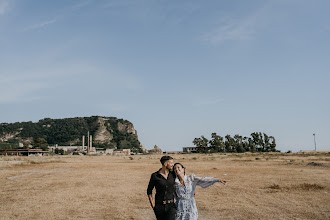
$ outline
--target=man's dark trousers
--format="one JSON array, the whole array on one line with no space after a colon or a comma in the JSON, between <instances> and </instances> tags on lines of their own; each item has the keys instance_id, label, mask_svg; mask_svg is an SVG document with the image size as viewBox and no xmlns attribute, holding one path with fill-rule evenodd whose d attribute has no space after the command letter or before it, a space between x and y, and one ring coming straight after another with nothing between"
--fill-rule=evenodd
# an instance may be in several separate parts
<instances>
[{"instance_id":1,"label":"man's dark trousers","mask_svg":"<svg viewBox=\"0 0 330 220\"><path fill-rule=\"evenodd\" d=\"M164 204L156 203L154 209L154 210L157 220L175 220L176 208L175 203Z\"/></svg>"}]
</instances>

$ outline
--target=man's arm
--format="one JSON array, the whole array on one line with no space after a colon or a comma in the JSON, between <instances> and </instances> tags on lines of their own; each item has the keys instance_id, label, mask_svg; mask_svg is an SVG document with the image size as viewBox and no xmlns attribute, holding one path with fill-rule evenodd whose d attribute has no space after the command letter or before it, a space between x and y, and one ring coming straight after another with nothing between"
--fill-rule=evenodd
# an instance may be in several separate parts
<instances>
[{"instance_id":1,"label":"man's arm","mask_svg":"<svg viewBox=\"0 0 330 220\"><path fill-rule=\"evenodd\" d=\"M153 210L154 208L154 206L152 194L151 194L149 196L148 194L148 198L151 206Z\"/></svg>"},{"instance_id":2,"label":"man's arm","mask_svg":"<svg viewBox=\"0 0 330 220\"><path fill-rule=\"evenodd\" d=\"M154 187L154 179L153 175L151 175L147 190L147 194L150 204L153 210L154 209L154 205L155 206L153 201L152 192L152 191Z\"/></svg>"}]
</instances>

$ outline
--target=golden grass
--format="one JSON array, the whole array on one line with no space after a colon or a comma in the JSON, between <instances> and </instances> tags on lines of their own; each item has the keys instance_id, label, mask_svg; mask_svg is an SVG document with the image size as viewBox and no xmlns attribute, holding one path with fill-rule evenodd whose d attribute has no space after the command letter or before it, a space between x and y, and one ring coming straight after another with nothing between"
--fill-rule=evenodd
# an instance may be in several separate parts
<instances>
[{"instance_id":1,"label":"golden grass","mask_svg":"<svg viewBox=\"0 0 330 220\"><path fill-rule=\"evenodd\" d=\"M0 167L5 167L22 166L26 166L32 164L54 163L61 163L59 162L65 163L65 161L60 159L63 157L56 157L58 156L50 157L41 157L39 156L35 157L11 156L3 156L1 157L0 158Z\"/></svg>"},{"instance_id":2,"label":"golden grass","mask_svg":"<svg viewBox=\"0 0 330 220\"><path fill-rule=\"evenodd\" d=\"M151 173L160 168L160 155L136 155L131 157L111 156L72 156L28 157L0 157L0 182L1 186L0 195L0 219L131 219L142 220L155 219L146 196L146 189ZM231 180L225 187L218 183L206 189L196 188L196 198L201 220L236 219L330 219L330 177L329 154L285 154L281 153L253 154L192 154L172 155L176 162L180 162L187 167L187 174L194 173L200 176L211 176ZM325 166L309 166L308 164L317 161ZM16 164L9 164L14 161L20 161Z\"/></svg>"}]
</instances>

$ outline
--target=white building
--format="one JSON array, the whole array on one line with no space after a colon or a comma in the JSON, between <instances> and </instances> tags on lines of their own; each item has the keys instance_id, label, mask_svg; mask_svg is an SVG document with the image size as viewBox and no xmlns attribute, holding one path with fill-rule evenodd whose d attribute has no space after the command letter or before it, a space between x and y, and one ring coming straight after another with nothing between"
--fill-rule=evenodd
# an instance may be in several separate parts
<instances>
[{"instance_id":1,"label":"white building","mask_svg":"<svg viewBox=\"0 0 330 220\"><path fill-rule=\"evenodd\" d=\"M197 153L197 147L183 147L183 152L188 153Z\"/></svg>"}]
</instances>

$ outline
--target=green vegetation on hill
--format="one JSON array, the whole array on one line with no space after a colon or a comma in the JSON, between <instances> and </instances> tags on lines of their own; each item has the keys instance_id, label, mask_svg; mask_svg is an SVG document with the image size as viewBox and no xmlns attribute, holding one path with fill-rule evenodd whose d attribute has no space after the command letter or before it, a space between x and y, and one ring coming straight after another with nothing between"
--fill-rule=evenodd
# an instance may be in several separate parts
<instances>
[{"instance_id":1,"label":"green vegetation on hill","mask_svg":"<svg viewBox=\"0 0 330 220\"><path fill-rule=\"evenodd\" d=\"M88 131L93 137L93 146L100 148L117 148L119 149L128 148L135 152L142 152L138 138L136 134L131 131L134 130L133 123L123 119L118 119L115 117L106 117L94 116L90 117L82 117L59 119L44 118L35 123L30 121L28 122L4 123L0 123L0 139L5 140L0 143L0 148L13 148L13 145L18 146L18 142L40 145L40 138L44 139L48 145L82 145L82 136L85 135L85 147L87 144L87 135ZM109 137L105 139L99 138L101 140L96 140L96 135L103 135L97 132L100 127L101 126L105 127ZM119 129L118 126L119 122L123 128ZM46 145L43 141L42 146Z\"/></svg>"},{"instance_id":2,"label":"green vegetation on hill","mask_svg":"<svg viewBox=\"0 0 330 220\"><path fill-rule=\"evenodd\" d=\"M18 147L19 143L19 141L14 139L12 139L4 142L0 141L0 149L14 149Z\"/></svg>"}]
</instances>

